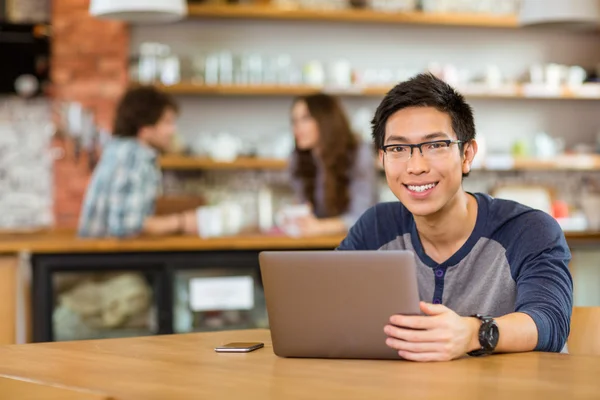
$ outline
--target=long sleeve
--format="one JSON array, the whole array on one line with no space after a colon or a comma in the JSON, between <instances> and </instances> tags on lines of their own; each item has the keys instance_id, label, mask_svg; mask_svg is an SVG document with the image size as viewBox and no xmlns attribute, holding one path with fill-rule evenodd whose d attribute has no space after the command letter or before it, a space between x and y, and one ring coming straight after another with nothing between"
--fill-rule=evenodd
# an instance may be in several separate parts
<instances>
[{"instance_id":1,"label":"long sleeve","mask_svg":"<svg viewBox=\"0 0 600 400\"><path fill-rule=\"evenodd\" d=\"M356 160L352 170L350 188L349 187L350 201L348 211L341 216L348 229L352 227L361 216L367 210L375 204L377 200L377 173L375 165L375 157L371 145L367 143L361 143L358 148L356 154Z\"/></svg>"},{"instance_id":2,"label":"long sleeve","mask_svg":"<svg viewBox=\"0 0 600 400\"><path fill-rule=\"evenodd\" d=\"M150 212L148 205L150 202L148 196L155 196L156 193L152 194L153 180L143 169L133 168L129 166L119 165L115 170L109 196L107 229L109 236L120 237L124 237L138 234L143 228L144 221Z\"/></svg>"},{"instance_id":3,"label":"long sleeve","mask_svg":"<svg viewBox=\"0 0 600 400\"><path fill-rule=\"evenodd\" d=\"M571 259L571 255L563 233L560 227L552 217L540 211L528 213L529 218L520 221L519 227L510 231L512 245L507 252L507 257L511 266L511 272L517 284L517 295L515 307L515 312L521 312L529 315L534 321L538 329L538 341L536 351L560 352L566 343L570 329L570 321L573 303L573 284L568 265Z\"/></svg>"},{"instance_id":4,"label":"long sleeve","mask_svg":"<svg viewBox=\"0 0 600 400\"><path fill-rule=\"evenodd\" d=\"M156 164L156 152L150 148L142 145L135 139L124 138L114 138L107 145L89 183L79 222L78 235L82 237L123 237L138 234L142 230L145 219L154 213L155 202L160 189L161 181L160 170Z\"/></svg>"}]
</instances>

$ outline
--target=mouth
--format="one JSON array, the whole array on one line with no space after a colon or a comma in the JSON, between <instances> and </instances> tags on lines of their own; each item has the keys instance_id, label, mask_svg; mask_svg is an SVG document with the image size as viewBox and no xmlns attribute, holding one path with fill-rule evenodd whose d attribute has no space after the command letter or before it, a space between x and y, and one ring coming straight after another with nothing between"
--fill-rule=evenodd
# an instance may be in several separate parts
<instances>
[{"instance_id":1,"label":"mouth","mask_svg":"<svg viewBox=\"0 0 600 400\"><path fill-rule=\"evenodd\" d=\"M425 193L431 190L437 186L439 182L435 182L431 183L418 185L410 184L404 184L405 187L411 192L419 194L420 193Z\"/></svg>"}]
</instances>

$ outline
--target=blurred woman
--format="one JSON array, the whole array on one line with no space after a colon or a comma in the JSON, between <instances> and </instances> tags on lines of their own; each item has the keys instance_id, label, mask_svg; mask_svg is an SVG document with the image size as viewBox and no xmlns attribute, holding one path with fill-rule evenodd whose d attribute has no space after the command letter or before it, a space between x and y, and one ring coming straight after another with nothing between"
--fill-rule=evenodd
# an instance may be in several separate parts
<instances>
[{"instance_id":1,"label":"blurred woman","mask_svg":"<svg viewBox=\"0 0 600 400\"><path fill-rule=\"evenodd\" d=\"M324 94L317 94L297 98L292 105L291 117L296 146L291 158L290 164L292 185L297 199L310 207L310 213L301 217L295 217L293 222L297 229L297 234L301 236L332 235L345 233L368 208L376 203L376 177L374 153L370 144L362 142L352 132L347 118L338 99Z\"/></svg>"}]
</instances>

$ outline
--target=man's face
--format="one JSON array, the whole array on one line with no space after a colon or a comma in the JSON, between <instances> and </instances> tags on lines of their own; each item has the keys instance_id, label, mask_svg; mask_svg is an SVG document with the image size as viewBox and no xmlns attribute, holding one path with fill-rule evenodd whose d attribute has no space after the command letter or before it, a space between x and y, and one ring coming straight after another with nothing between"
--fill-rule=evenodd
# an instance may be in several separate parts
<instances>
[{"instance_id":1,"label":"man's face","mask_svg":"<svg viewBox=\"0 0 600 400\"><path fill-rule=\"evenodd\" d=\"M380 149L379 154L385 169L387 181L390 188L395 195L414 216L430 216L439 212L460 192L462 183L462 174L470 171L472 161L477 149L477 144L473 141L465 145L465 156L461 157L460 146L452 144L444 150L431 152L427 155L421 155L418 149L413 149L411 159L405 160L395 159L388 149L388 155ZM385 127L385 136L384 145L399 144L415 144L440 140L458 140L452 128L452 121L448 114L429 107L410 107L394 113L388 120Z\"/></svg>"},{"instance_id":2,"label":"man's face","mask_svg":"<svg viewBox=\"0 0 600 400\"><path fill-rule=\"evenodd\" d=\"M173 136L176 131L176 115L175 111L171 109L167 109L155 125L145 127L140 130L139 139L151 147L162 153L170 151Z\"/></svg>"}]
</instances>

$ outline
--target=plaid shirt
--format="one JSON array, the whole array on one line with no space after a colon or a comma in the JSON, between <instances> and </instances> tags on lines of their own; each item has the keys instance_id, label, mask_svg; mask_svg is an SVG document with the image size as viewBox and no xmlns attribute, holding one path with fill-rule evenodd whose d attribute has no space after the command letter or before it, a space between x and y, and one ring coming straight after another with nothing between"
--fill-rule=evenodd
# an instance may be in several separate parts
<instances>
[{"instance_id":1,"label":"plaid shirt","mask_svg":"<svg viewBox=\"0 0 600 400\"><path fill-rule=\"evenodd\" d=\"M101 159L93 174L87 191L79 224L79 236L86 237L124 237L138 234L142 229L144 220L154 212L156 198L159 194L161 183L161 173L156 161L157 153L150 148L144 146L134 139L116 138L110 141L103 152Z\"/></svg>"}]
</instances>

